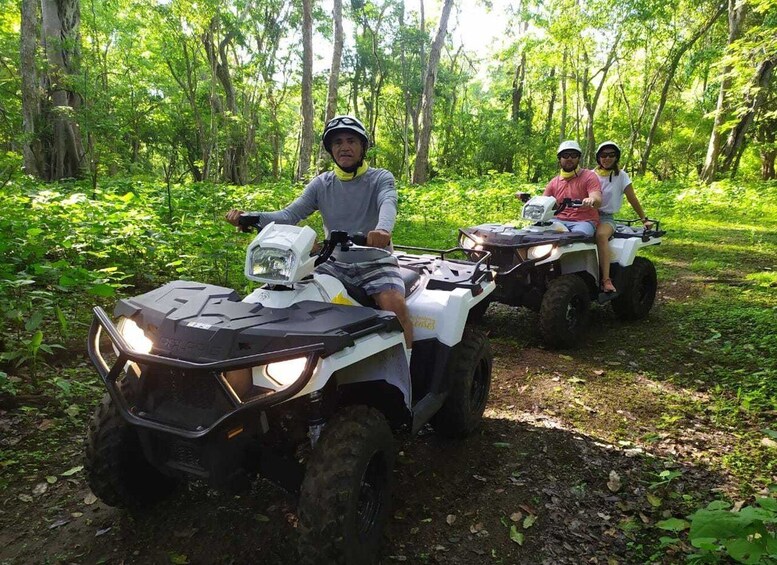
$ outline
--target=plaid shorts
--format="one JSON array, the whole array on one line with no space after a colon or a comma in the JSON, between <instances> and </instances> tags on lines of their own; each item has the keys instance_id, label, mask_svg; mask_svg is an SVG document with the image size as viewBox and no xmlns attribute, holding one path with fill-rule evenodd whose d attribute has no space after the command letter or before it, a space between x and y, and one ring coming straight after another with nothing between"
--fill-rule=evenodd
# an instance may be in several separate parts
<instances>
[{"instance_id":1,"label":"plaid shorts","mask_svg":"<svg viewBox=\"0 0 777 565\"><path fill-rule=\"evenodd\" d=\"M330 260L323 263L316 268L316 272L330 275L347 284L362 288L369 296L389 290L396 290L404 295L405 291L404 283L399 272L397 257L390 256L373 261L356 263L346 263Z\"/></svg>"}]
</instances>

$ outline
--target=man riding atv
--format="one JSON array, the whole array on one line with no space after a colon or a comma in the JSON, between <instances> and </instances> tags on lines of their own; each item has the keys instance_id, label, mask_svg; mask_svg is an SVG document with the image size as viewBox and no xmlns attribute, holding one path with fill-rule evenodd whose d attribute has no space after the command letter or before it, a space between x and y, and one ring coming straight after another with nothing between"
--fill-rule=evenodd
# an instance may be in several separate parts
<instances>
[{"instance_id":1,"label":"man riding atv","mask_svg":"<svg viewBox=\"0 0 777 565\"><path fill-rule=\"evenodd\" d=\"M367 233L367 246L382 248L391 248L391 233L394 227L397 211L397 194L393 175L385 169L372 168L364 159L369 145L369 137L364 125L354 117L345 115L333 118L326 124L321 141L334 161L334 169L320 174L309 183L299 197L282 210L275 212L255 212L248 215L258 216L258 225L265 226L271 222L296 225L317 210L321 213L326 234L336 230L351 233ZM356 263L331 260L319 265L318 272L332 275L347 284L361 288L372 298L380 309L394 312L402 325L408 350L412 347L413 337L412 325L405 301L405 289L396 258L391 255L377 259ZM228 222L238 227L243 211L232 209L225 215Z\"/></svg>"}]
</instances>

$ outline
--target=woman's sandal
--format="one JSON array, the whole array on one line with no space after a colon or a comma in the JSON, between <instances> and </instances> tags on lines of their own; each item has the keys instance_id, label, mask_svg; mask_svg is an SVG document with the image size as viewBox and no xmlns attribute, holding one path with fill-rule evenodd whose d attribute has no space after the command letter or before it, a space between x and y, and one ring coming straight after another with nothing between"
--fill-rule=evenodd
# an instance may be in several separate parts
<instances>
[{"instance_id":1,"label":"woman's sandal","mask_svg":"<svg viewBox=\"0 0 777 565\"><path fill-rule=\"evenodd\" d=\"M603 292L608 293L612 293L616 292L616 289L613 284L611 278L607 278L602 281L601 286Z\"/></svg>"}]
</instances>

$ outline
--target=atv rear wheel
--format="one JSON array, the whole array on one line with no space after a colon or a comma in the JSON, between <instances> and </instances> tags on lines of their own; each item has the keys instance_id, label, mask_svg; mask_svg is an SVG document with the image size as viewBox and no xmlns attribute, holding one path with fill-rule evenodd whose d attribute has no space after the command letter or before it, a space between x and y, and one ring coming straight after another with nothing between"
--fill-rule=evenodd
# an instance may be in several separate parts
<instances>
[{"instance_id":1,"label":"atv rear wheel","mask_svg":"<svg viewBox=\"0 0 777 565\"><path fill-rule=\"evenodd\" d=\"M638 320L646 317L653 305L657 289L657 277L655 267L651 261L643 257L635 257L633 264L626 269L623 286L618 293L618 297L612 300L612 308L619 318L625 320Z\"/></svg>"},{"instance_id":2,"label":"atv rear wheel","mask_svg":"<svg viewBox=\"0 0 777 565\"><path fill-rule=\"evenodd\" d=\"M489 396L493 358L487 336L481 331L471 328L465 328L461 341L454 347L446 370L450 384L449 393L443 405L431 421L436 432L445 437L463 437L473 432L480 423Z\"/></svg>"},{"instance_id":3,"label":"atv rear wheel","mask_svg":"<svg viewBox=\"0 0 777 565\"><path fill-rule=\"evenodd\" d=\"M389 514L392 473L395 459L393 434L385 417L374 408L360 405L345 408L327 423L308 463L301 488L298 512L300 539L299 549L301 564L324 564L357 565L372 563L376 560Z\"/></svg>"},{"instance_id":4,"label":"atv rear wheel","mask_svg":"<svg viewBox=\"0 0 777 565\"><path fill-rule=\"evenodd\" d=\"M110 396L106 393L94 413L90 422L85 442L85 466L87 481L93 493L107 505L134 510L141 510L169 496L179 481L162 473L152 466L146 459L136 430L129 425L119 413Z\"/></svg>"},{"instance_id":5,"label":"atv rear wheel","mask_svg":"<svg viewBox=\"0 0 777 565\"><path fill-rule=\"evenodd\" d=\"M577 344L588 324L590 315L589 309L590 299L588 289L585 283L578 275L568 274L555 279L549 286L544 295L540 309L540 328L544 340L549 346L559 348L570 348Z\"/></svg>"}]
</instances>

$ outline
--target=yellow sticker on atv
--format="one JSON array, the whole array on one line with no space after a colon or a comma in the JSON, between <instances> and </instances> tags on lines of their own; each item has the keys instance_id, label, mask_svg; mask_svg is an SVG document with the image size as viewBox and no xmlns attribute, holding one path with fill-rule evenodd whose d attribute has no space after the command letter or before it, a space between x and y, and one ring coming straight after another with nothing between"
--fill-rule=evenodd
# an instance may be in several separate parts
<instances>
[{"instance_id":1,"label":"yellow sticker on atv","mask_svg":"<svg viewBox=\"0 0 777 565\"><path fill-rule=\"evenodd\" d=\"M336 304L345 305L354 305L354 302L342 293L338 293L332 300L332 303Z\"/></svg>"}]
</instances>

